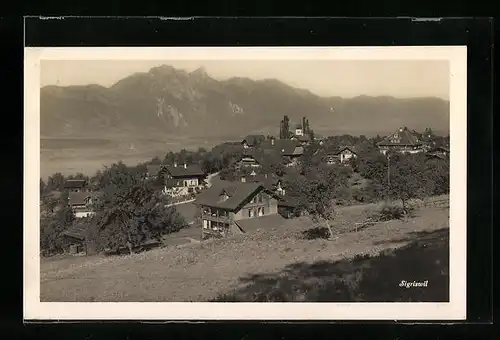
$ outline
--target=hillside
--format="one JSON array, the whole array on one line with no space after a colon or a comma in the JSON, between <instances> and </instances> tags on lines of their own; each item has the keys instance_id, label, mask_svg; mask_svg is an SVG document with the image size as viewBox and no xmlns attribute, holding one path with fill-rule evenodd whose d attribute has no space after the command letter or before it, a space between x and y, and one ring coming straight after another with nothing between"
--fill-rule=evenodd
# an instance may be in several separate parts
<instances>
[{"instance_id":1,"label":"hillside","mask_svg":"<svg viewBox=\"0 0 500 340\"><path fill-rule=\"evenodd\" d=\"M384 222L356 231L352 229L354 222L365 220L370 213L378 209L378 205L374 204L339 208L335 221L335 229L339 232L334 242L319 238L303 238L304 233L314 228L314 224L306 218L293 219L280 226L265 226L251 233L229 239L181 244L175 234L169 236L173 239L166 247L128 256L114 257L68 257L60 259L43 258L41 262L40 285L40 300L45 302L201 302L218 298L224 301L305 301L311 302L398 301L448 301L448 250L449 216L448 197L429 198L429 203L445 200L445 206L426 205L417 209L415 217L406 222L399 220ZM397 288L402 279L430 281L429 288L405 290ZM344 283L356 283L354 292L346 291ZM199 234L199 228L192 233Z\"/></svg>"},{"instance_id":2,"label":"hillside","mask_svg":"<svg viewBox=\"0 0 500 340\"><path fill-rule=\"evenodd\" d=\"M177 134L195 136L241 135L257 131L277 134L282 115L288 115L294 123L303 116L307 116L315 130L321 133L335 132L367 135L390 132L403 124L419 131L430 126L436 131L448 132L449 126L449 102L435 98L403 99L361 96L350 99L337 97L325 98L317 96L306 90L294 88L274 79L256 81L245 78L233 78L221 81L211 78L202 68L190 73L165 65L151 69L148 73L137 73L125 78L108 88L96 85L60 87L56 86L46 86L41 89L41 135L53 137L62 136L99 137L133 134L137 136L148 136L166 134Z\"/></svg>"}]
</instances>

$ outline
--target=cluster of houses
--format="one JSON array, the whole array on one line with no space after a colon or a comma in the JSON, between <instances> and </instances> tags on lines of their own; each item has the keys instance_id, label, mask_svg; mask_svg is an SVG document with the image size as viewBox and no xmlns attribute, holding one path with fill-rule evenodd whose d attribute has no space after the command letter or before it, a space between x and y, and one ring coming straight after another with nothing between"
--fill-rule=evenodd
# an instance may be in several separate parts
<instances>
[{"instance_id":1,"label":"cluster of houses","mask_svg":"<svg viewBox=\"0 0 500 340\"><path fill-rule=\"evenodd\" d=\"M298 216L298 203L296 199L288 195L281 179L273 173L264 173L259 169L265 161L279 162L287 167L293 167L299 164L306 148L315 140L322 146L322 141L305 133L302 126L298 125L289 139L277 139L260 135L248 135L241 142L243 153L234 166L238 169L247 168L246 175L231 181L218 179L211 183L207 181L207 175L198 164L147 165L145 179L162 178L162 192L174 198L184 198L196 205L201 217L202 237L223 237L229 234L246 232L256 226L277 223L282 219ZM395 152L402 153L416 153L425 152L429 159L447 160L450 152L447 148L433 148L421 140L415 132L403 127L378 143L379 151L384 155ZM64 188L69 191L69 204L77 218L86 217L93 214L92 202L96 194L86 190L86 182L82 180L68 180ZM342 146L337 152L324 154L325 164L340 164L349 165L350 161L357 158L358 154L353 146ZM77 225L64 234L75 242L84 238L83 228Z\"/></svg>"}]
</instances>

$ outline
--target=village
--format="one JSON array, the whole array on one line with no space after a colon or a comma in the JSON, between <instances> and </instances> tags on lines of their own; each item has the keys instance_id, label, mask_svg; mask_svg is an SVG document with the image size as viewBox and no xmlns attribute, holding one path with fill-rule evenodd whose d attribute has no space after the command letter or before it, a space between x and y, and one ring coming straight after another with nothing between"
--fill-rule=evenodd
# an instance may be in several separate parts
<instances>
[{"instance_id":1,"label":"village","mask_svg":"<svg viewBox=\"0 0 500 340\"><path fill-rule=\"evenodd\" d=\"M194 157L177 157L170 152L170 159L161 160L157 158L136 168L135 175L142 182L150 183L154 191L166 199L164 206L174 210L180 217L182 226L170 234L185 234L187 239L197 242L213 238L229 238L235 235L249 233L259 228L270 228L287 220L310 214L328 221L328 216L317 206L312 207L308 191L298 188L291 178L308 177L317 184L326 178L314 172L332 171L340 178L328 177L334 182L347 181L344 188L324 192L328 202L335 201L342 206L380 200L386 197L387 189L374 189L373 181L391 185L391 159L395 156L413 155L422 161L420 165L435 164L449 172L449 142L447 138L435 136L429 127L422 134L403 126L384 138L378 137L373 138L345 136L321 137L312 130L306 117L296 124L291 123L289 117L285 116L279 125L279 136L247 135L239 142L228 142L218 146L230 149L219 163L206 161L208 151L202 149L205 159ZM102 185L91 184L93 179L80 175L59 179L59 190L54 190L54 177L46 184L41 181L41 195L42 219L67 207L66 224L57 228L57 235L50 234L51 243L41 240L43 254L89 255L99 252L126 249L131 253L138 250L168 244L170 233L168 228L153 235L142 234L133 238L121 227L117 227L124 236L116 242L96 242L95 217L101 213L98 202L103 200ZM423 196L412 192L393 192L393 198L407 200ZM376 180L367 168L371 166L379 167ZM447 194L446 189L427 194ZM106 230L106 226L100 223L101 230ZM126 181L118 186L124 187L128 185ZM339 192L349 190L347 196ZM372 197L365 197L370 189Z\"/></svg>"}]
</instances>

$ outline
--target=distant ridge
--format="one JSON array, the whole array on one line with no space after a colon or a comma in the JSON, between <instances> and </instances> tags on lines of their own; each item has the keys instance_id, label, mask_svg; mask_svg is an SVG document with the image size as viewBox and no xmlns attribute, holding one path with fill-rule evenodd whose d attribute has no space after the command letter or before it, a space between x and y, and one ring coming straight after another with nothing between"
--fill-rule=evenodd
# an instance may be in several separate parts
<instances>
[{"instance_id":1,"label":"distant ridge","mask_svg":"<svg viewBox=\"0 0 500 340\"><path fill-rule=\"evenodd\" d=\"M313 129L321 133L332 131L367 135L393 131L400 126L407 126L418 131L430 126L435 131L449 132L449 101L437 98L415 98L373 97L362 95L353 98L329 97L320 97L307 90L295 88L275 79L268 79L255 81L247 78L235 77L222 81L211 78L203 67L191 72L176 69L166 64L145 72L132 74L109 87L94 84L64 87L52 85L41 88L41 134L45 136L86 136L108 138L117 135L130 135L149 137L153 135L174 134L194 136L241 135L259 131L265 134L278 134L279 122L285 114L293 121L297 121L303 116L307 116Z\"/></svg>"}]
</instances>

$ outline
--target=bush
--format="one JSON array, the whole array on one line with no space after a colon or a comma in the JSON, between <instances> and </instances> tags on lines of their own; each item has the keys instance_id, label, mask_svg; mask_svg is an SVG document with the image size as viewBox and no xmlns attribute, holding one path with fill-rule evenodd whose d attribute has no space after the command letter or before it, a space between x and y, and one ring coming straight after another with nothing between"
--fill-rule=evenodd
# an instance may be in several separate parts
<instances>
[{"instance_id":1,"label":"bush","mask_svg":"<svg viewBox=\"0 0 500 340\"><path fill-rule=\"evenodd\" d=\"M412 208L406 208L406 209L398 205L390 204L384 204L384 205L381 209L375 216L378 220L385 221L400 219L402 219L408 215L411 209Z\"/></svg>"}]
</instances>

